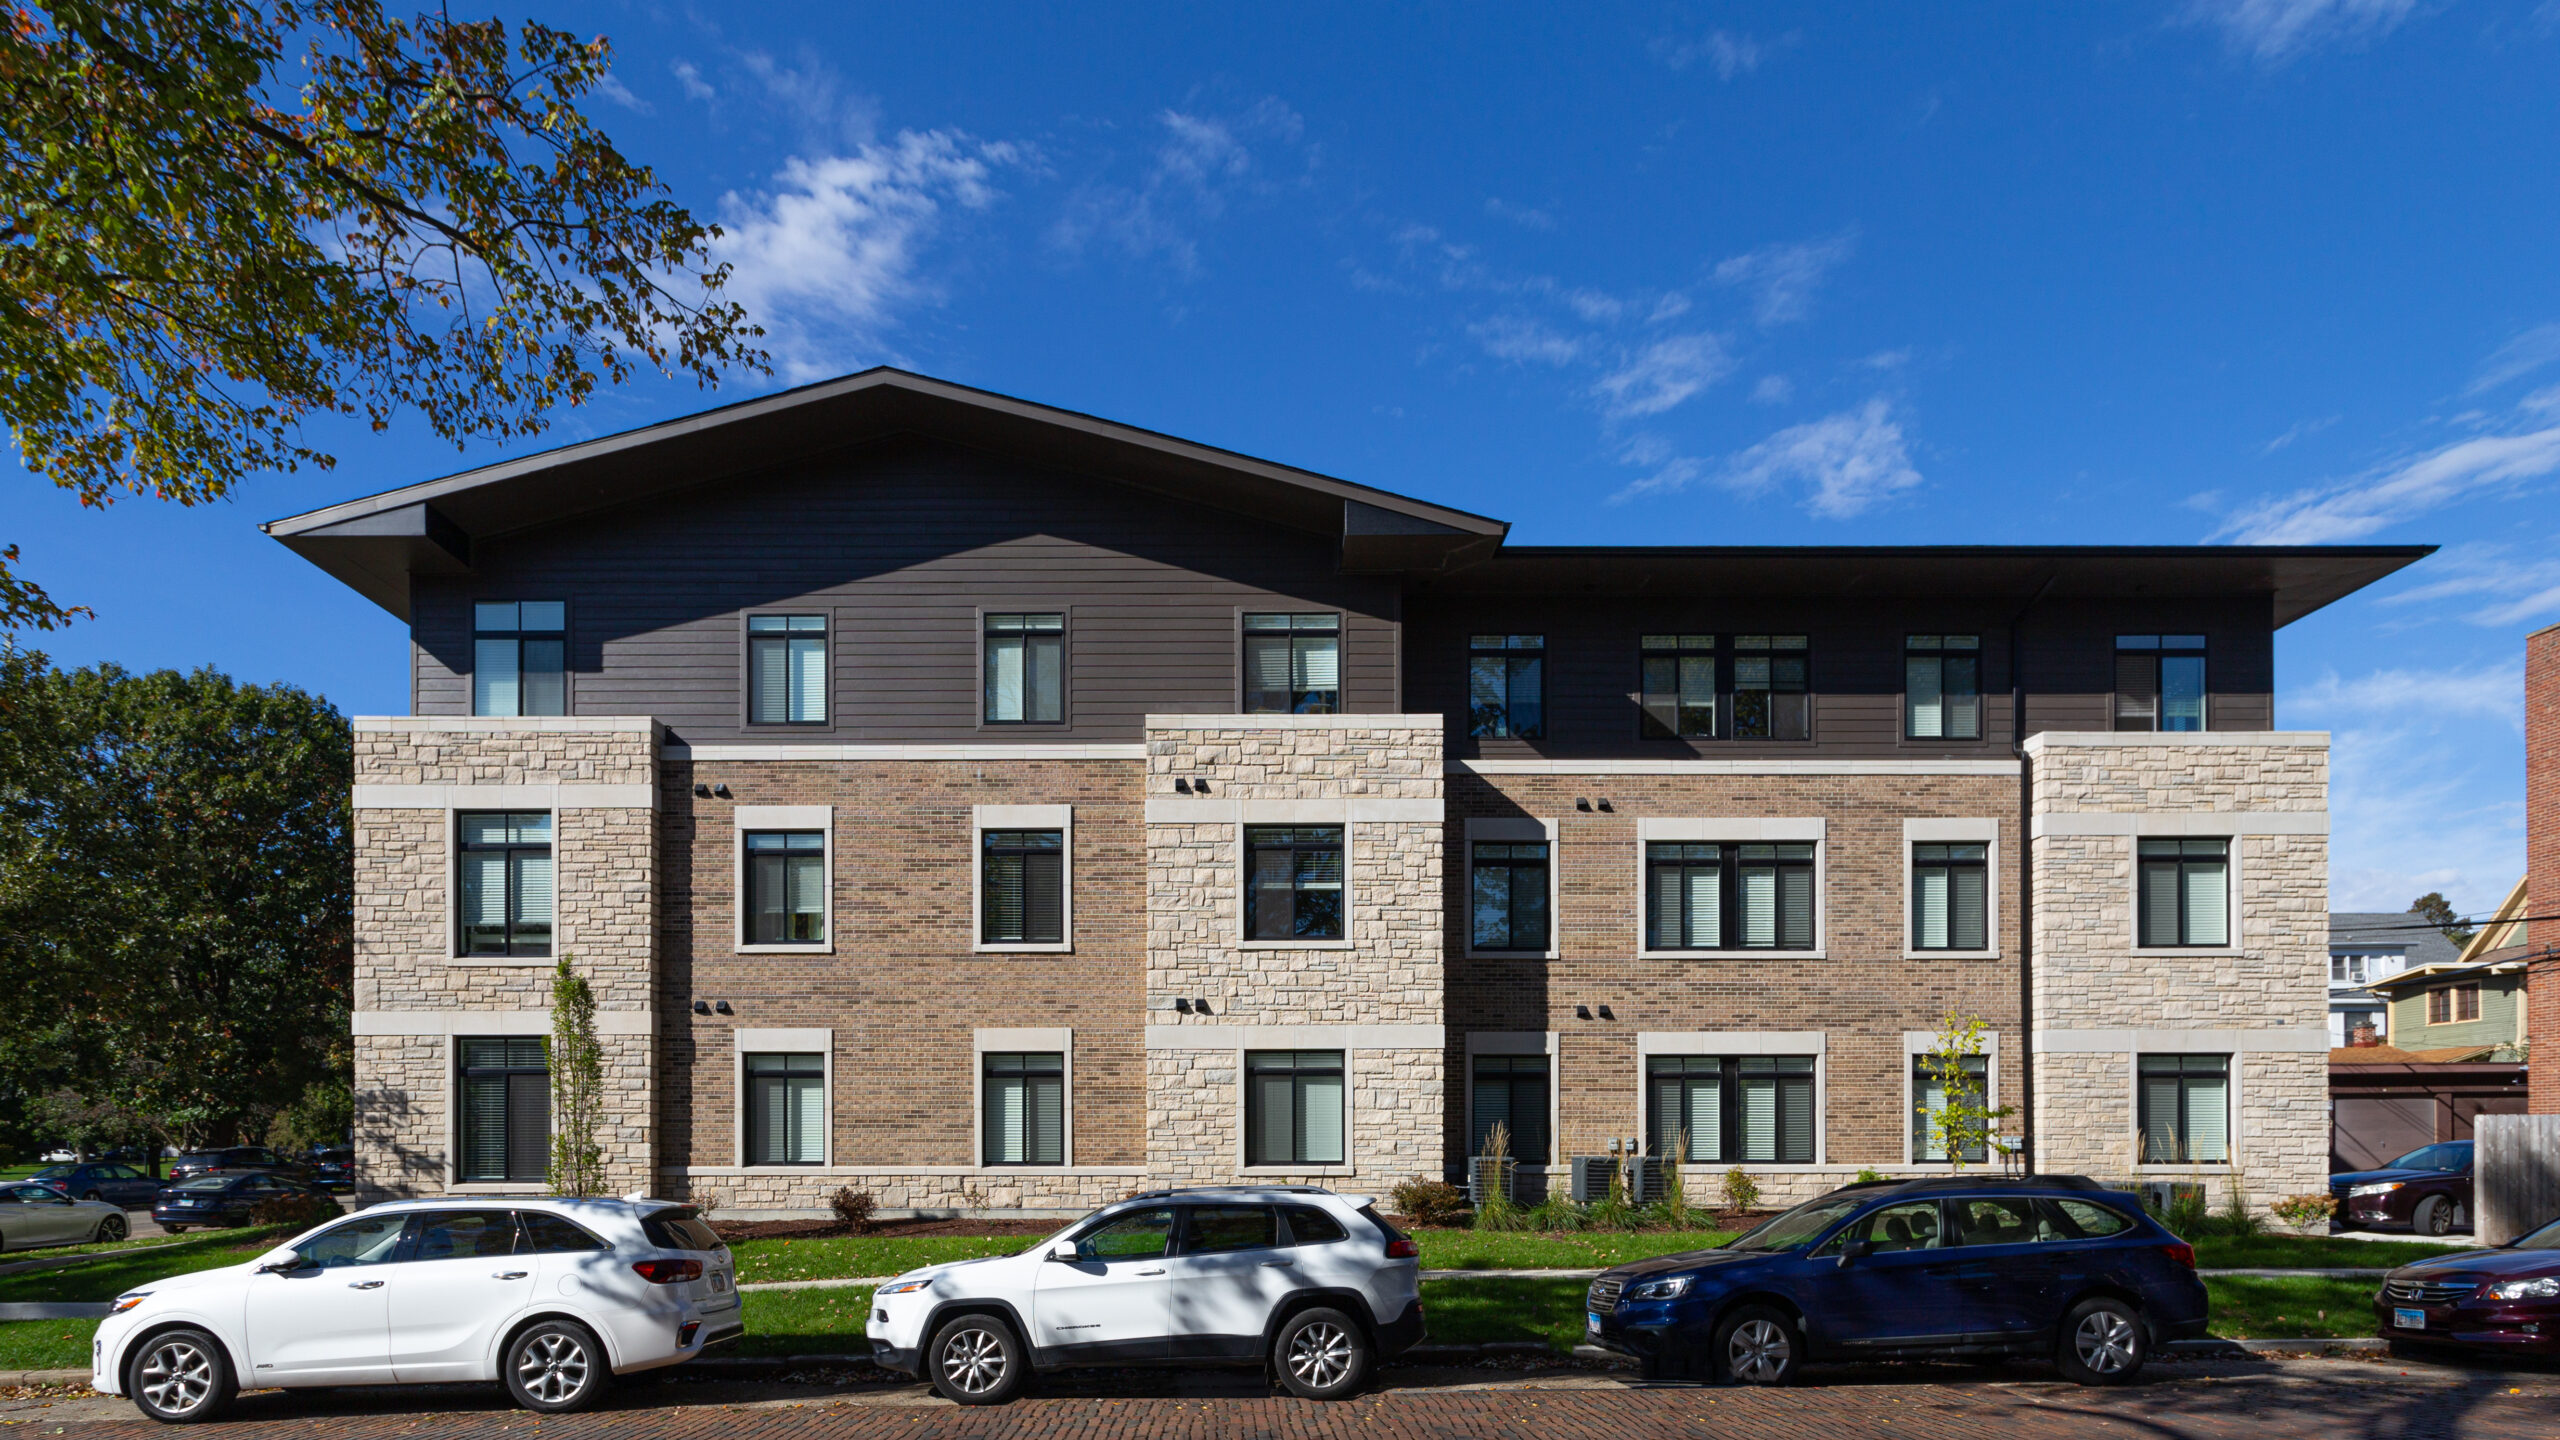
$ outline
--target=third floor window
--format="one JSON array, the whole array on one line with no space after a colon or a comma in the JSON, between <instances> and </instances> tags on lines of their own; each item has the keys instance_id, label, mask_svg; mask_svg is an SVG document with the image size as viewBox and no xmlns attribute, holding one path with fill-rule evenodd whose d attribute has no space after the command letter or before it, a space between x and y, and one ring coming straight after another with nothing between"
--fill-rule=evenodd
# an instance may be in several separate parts
<instances>
[{"instance_id":1,"label":"third floor window","mask_svg":"<svg viewBox=\"0 0 2560 1440\"><path fill-rule=\"evenodd\" d=\"M1064 615L1056 613L988 613L983 620L984 720L991 724L1054 724L1063 722Z\"/></svg>"},{"instance_id":2,"label":"third floor window","mask_svg":"<svg viewBox=\"0 0 2560 1440\"><path fill-rule=\"evenodd\" d=\"M2206 638L2201 635L2121 635L2117 636L2114 730L2178 732L2206 730Z\"/></svg>"},{"instance_id":3,"label":"third floor window","mask_svg":"<svg viewBox=\"0 0 2560 1440\"><path fill-rule=\"evenodd\" d=\"M1544 635L1478 634L1471 636L1469 662L1469 735L1482 738L1543 738Z\"/></svg>"},{"instance_id":4,"label":"third floor window","mask_svg":"<svg viewBox=\"0 0 2560 1440\"><path fill-rule=\"evenodd\" d=\"M555 601L517 602L479 602L474 605L473 714L480 716L566 715L565 602Z\"/></svg>"},{"instance_id":5,"label":"third floor window","mask_svg":"<svg viewBox=\"0 0 2560 1440\"><path fill-rule=\"evenodd\" d=\"M1641 641L1642 731L1646 738L1712 738L1716 733L1718 686L1718 658L1715 634L1647 634Z\"/></svg>"},{"instance_id":6,"label":"third floor window","mask_svg":"<svg viewBox=\"0 0 2560 1440\"><path fill-rule=\"evenodd\" d=\"M1917 739L1980 739L1982 714L1979 686L1979 636L1970 634L1930 634L1906 636L1906 737Z\"/></svg>"},{"instance_id":7,"label":"third floor window","mask_svg":"<svg viewBox=\"0 0 2560 1440\"><path fill-rule=\"evenodd\" d=\"M752 615L747 619L750 683L749 722L753 724L823 724L827 718L827 689L826 620L818 615Z\"/></svg>"},{"instance_id":8,"label":"third floor window","mask_svg":"<svg viewBox=\"0 0 2560 1440\"><path fill-rule=\"evenodd\" d=\"M1252 613L1244 616L1244 713L1334 714L1341 710L1340 651L1341 617L1337 614Z\"/></svg>"},{"instance_id":9,"label":"third floor window","mask_svg":"<svg viewBox=\"0 0 2560 1440\"><path fill-rule=\"evenodd\" d=\"M1805 635L1736 635L1733 646L1733 737L1748 739L1804 740L1810 736L1808 640Z\"/></svg>"}]
</instances>

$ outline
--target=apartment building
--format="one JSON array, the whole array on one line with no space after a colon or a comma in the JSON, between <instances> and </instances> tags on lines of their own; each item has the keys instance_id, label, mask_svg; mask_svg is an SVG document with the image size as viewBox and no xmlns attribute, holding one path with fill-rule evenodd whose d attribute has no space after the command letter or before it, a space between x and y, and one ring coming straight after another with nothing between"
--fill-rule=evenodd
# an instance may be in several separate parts
<instances>
[{"instance_id":1,"label":"apartment building","mask_svg":"<svg viewBox=\"0 0 2560 1440\"><path fill-rule=\"evenodd\" d=\"M543 1180L549 971L563 953L596 983L611 1072L613 1183L751 1212L811 1211L849 1184L892 1206L1058 1211L1165 1184L1281 1179L1367 1190L1457 1170L1498 1122L1531 1183L1561 1184L1571 1157L1688 1145L1695 1194L1737 1165L1785 1201L1854 1176L1937 1170L1920 1056L1950 1013L1984 1022L1984 1078L2042 1168L2116 1176L2233 1175L2262 1199L2319 1189L2327 1166L2327 739L2272 728L2274 632L2427 552L2410 547L1543 547L1510 545L1501 520L896 370L878 370L273 522L268 532L410 626L411 714L357 720L357 1141L363 1194L510 1193Z\"/></svg>"}]
</instances>

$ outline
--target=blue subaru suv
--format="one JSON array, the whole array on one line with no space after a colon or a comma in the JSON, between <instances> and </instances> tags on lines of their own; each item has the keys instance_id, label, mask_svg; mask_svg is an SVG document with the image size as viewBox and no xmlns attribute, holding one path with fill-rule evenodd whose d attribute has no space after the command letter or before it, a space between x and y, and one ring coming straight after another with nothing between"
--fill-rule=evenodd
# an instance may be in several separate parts
<instances>
[{"instance_id":1,"label":"blue subaru suv","mask_svg":"<svg viewBox=\"0 0 2560 1440\"><path fill-rule=\"evenodd\" d=\"M1648 1259L1604 1272L1588 1290L1587 1341L1640 1359L1648 1375L1775 1385L1791 1382L1805 1363L1879 1357L2049 1355L2069 1380L2091 1385L2128 1382L2162 1341L2202 1336L2209 1311L2192 1249L2145 1214L2136 1198L2076 1176L2017 1178L1949 1176L1851 1185L1785 1212L1720 1248Z\"/></svg>"}]
</instances>

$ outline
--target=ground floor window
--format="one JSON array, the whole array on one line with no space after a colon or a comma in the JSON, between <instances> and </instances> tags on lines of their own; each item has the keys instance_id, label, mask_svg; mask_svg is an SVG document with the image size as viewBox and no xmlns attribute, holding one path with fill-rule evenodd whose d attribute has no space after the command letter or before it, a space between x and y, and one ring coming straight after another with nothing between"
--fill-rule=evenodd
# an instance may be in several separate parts
<instances>
[{"instance_id":1,"label":"ground floor window","mask_svg":"<svg viewBox=\"0 0 2560 1440\"><path fill-rule=\"evenodd\" d=\"M982 1055L982 1162L989 1165L1057 1165L1065 1163L1064 1053L1057 1052L992 1052Z\"/></svg>"},{"instance_id":2,"label":"ground floor window","mask_svg":"<svg viewBox=\"0 0 2560 1440\"><path fill-rule=\"evenodd\" d=\"M2139 1057L2139 1123L2142 1164L2228 1164L2230 1055L2148 1054Z\"/></svg>"},{"instance_id":3,"label":"ground floor window","mask_svg":"<svg viewBox=\"0 0 2560 1440\"><path fill-rule=\"evenodd\" d=\"M1246 1162L1249 1166L1330 1165L1346 1163L1344 1051L1255 1051L1246 1054Z\"/></svg>"},{"instance_id":4,"label":"ground floor window","mask_svg":"<svg viewBox=\"0 0 2560 1440\"><path fill-rule=\"evenodd\" d=\"M549 1083L546 1040L539 1037L457 1037L459 1069L459 1181L537 1183L546 1180L549 1166Z\"/></svg>"},{"instance_id":5,"label":"ground floor window","mask_svg":"<svg viewBox=\"0 0 2560 1440\"><path fill-rule=\"evenodd\" d=\"M1647 1061L1649 1150L1653 1155L1670 1156L1676 1153L1685 1132L1688 1161L1696 1162L1812 1163L1816 1151L1813 1094L1816 1062L1813 1056L1745 1056L1735 1057L1655 1055Z\"/></svg>"},{"instance_id":6,"label":"ground floor window","mask_svg":"<svg viewBox=\"0 0 2560 1440\"><path fill-rule=\"evenodd\" d=\"M823 1165L826 1155L825 1057L817 1053L751 1053L744 1057L748 1088L746 1164L752 1165Z\"/></svg>"},{"instance_id":7,"label":"ground floor window","mask_svg":"<svg viewBox=\"0 0 2560 1440\"><path fill-rule=\"evenodd\" d=\"M1549 1129L1549 1061L1545 1055L1477 1055L1472 1061L1472 1155L1483 1155L1492 1129L1499 1124L1508 1130L1508 1154L1518 1162L1544 1165L1551 1161Z\"/></svg>"},{"instance_id":8,"label":"ground floor window","mask_svg":"<svg viewBox=\"0 0 2560 1440\"><path fill-rule=\"evenodd\" d=\"M1913 1098L1912 1156L1916 1162L1945 1162L1949 1157L1934 1120L1947 1106L1948 1079L1942 1062L1928 1055L1912 1056L1911 1094ZM1989 1087L1988 1056L1971 1055L1958 1057L1964 1077L1971 1081L1977 1103L1987 1106ZM1987 1162L1987 1136L1966 1146L1964 1159L1971 1163Z\"/></svg>"}]
</instances>

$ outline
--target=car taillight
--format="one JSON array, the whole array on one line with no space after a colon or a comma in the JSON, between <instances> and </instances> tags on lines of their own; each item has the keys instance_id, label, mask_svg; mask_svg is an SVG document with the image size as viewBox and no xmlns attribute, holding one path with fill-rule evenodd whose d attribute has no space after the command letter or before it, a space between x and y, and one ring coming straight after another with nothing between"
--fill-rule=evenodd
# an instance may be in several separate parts
<instances>
[{"instance_id":1,"label":"car taillight","mask_svg":"<svg viewBox=\"0 0 2560 1440\"><path fill-rule=\"evenodd\" d=\"M2181 1241L2160 1246L2161 1252L2192 1271L2196 1265L2194 1248L2190 1245Z\"/></svg>"},{"instance_id":2,"label":"car taillight","mask_svg":"<svg viewBox=\"0 0 2560 1440\"><path fill-rule=\"evenodd\" d=\"M1385 1251L1387 1258L1394 1259L1418 1258L1419 1254L1418 1244L1411 1238L1399 1237L1389 1241Z\"/></svg>"},{"instance_id":3,"label":"car taillight","mask_svg":"<svg viewBox=\"0 0 2560 1440\"><path fill-rule=\"evenodd\" d=\"M653 1284L671 1284L699 1279L704 1271L700 1261L689 1259L657 1259L633 1262L634 1271Z\"/></svg>"}]
</instances>

